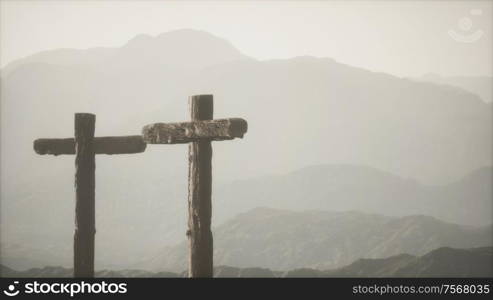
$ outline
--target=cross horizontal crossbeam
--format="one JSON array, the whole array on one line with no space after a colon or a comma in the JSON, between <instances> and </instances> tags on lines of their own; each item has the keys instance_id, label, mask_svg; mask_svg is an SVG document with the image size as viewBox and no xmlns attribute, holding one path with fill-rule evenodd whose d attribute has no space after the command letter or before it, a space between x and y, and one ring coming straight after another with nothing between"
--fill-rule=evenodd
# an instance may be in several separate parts
<instances>
[{"instance_id":1,"label":"cross horizontal crossbeam","mask_svg":"<svg viewBox=\"0 0 493 300\"><path fill-rule=\"evenodd\" d=\"M138 136L122 136L100 137L94 137L94 150L95 154L106 154L110 155L117 154L129 154L145 152L146 144L140 135ZM70 138L56 139L42 138L34 141L34 149L36 153L42 155L46 154L55 155L75 155L75 138Z\"/></svg>"},{"instance_id":2,"label":"cross horizontal crossbeam","mask_svg":"<svg viewBox=\"0 0 493 300\"><path fill-rule=\"evenodd\" d=\"M144 142L151 144L181 144L202 140L212 140L214 141L229 140L236 138L243 138L243 136L247 130L247 123L244 119L238 118L230 118L228 119L222 119L198 121L174 123L156 123L145 126L142 131Z\"/></svg>"}]
</instances>

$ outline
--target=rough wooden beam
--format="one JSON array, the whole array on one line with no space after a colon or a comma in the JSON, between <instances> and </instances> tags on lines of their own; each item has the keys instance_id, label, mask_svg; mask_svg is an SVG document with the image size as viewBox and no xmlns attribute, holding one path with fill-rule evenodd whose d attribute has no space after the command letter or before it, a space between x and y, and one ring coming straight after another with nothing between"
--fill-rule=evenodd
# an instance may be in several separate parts
<instances>
[{"instance_id":1,"label":"rough wooden beam","mask_svg":"<svg viewBox=\"0 0 493 300\"><path fill-rule=\"evenodd\" d=\"M74 277L78 278L83 277L94 277L94 251L95 229L95 158L94 145L95 115L91 114L76 113L75 116L75 150L76 154L75 159L75 189L76 193L75 210L74 256Z\"/></svg>"},{"instance_id":2,"label":"rough wooden beam","mask_svg":"<svg viewBox=\"0 0 493 300\"><path fill-rule=\"evenodd\" d=\"M53 139L43 138L41 139L35 139L33 146L34 150L37 154L44 155L44 154L59 155L65 154L74 155L75 153L75 138Z\"/></svg>"},{"instance_id":3,"label":"rough wooden beam","mask_svg":"<svg viewBox=\"0 0 493 300\"><path fill-rule=\"evenodd\" d=\"M95 154L106 154L110 155L115 154L125 154L140 153L145 151L146 145L141 136L116 136L114 137L98 137L94 138L94 146ZM38 139L34 141L34 149L37 154L66 155L75 155L75 142L74 138L66 138L64 139Z\"/></svg>"},{"instance_id":4,"label":"rough wooden beam","mask_svg":"<svg viewBox=\"0 0 493 300\"><path fill-rule=\"evenodd\" d=\"M189 212L187 237L188 235L190 249L189 258L189 277L213 277L213 239L211 228L212 204L211 205L212 173L211 164L212 152L211 141L207 139L203 139L189 143L189 183L188 208ZM210 120L213 116L213 99L212 95L200 95L190 97L190 108L192 121L205 120ZM204 124L212 124L206 122Z\"/></svg>"},{"instance_id":5,"label":"rough wooden beam","mask_svg":"<svg viewBox=\"0 0 493 300\"><path fill-rule=\"evenodd\" d=\"M146 143L155 144L176 144L187 143L202 140L213 140L217 141L226 140L230 140L236 138L243 138L243 136L247 130L247 123L244 119L238 118L231 118L229 119L222 119L202 121L185 122L175 123L156 123L145 126L142 131L144 140Z\"/></svg>"},{"instance_id":6,"label":"rough wooden beam","mask_svg":"<svg viewBox=\"0 0 493 300\"><path fill-rule=\"evenodd\" d=\"M126 154L141 153L145 151L147 145L139 134L135 136L125 136L103 137L95 137L95 150L96 154L106 154L110 155L115 154Z\"/></svg>"}]
</instances>

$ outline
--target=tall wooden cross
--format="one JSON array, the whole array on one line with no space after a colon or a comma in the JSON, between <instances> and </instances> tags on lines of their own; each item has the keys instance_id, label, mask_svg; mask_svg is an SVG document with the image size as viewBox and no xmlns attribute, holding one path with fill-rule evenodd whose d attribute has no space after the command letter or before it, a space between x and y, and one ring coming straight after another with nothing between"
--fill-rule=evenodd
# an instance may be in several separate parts
<instances>
[{"instance_id":1,"label":"tall wooden cross","mask_svg":"<svg viewBox=\"0 0 493 300\"><path fill-rule=\"evenodd\" d=\"M238 118L213 120L213 95L199 95L190 97L191 122L175 123L159 123L148 125L143 128L143 137L145 142L151 144L170 144L189 143L188 208L189 213L187 234L190 248L188 277L213 277L213 239L211 229L212 206L211 201L212 179L211 164L212 154L211 141L229 140L243 137L247 130L247 121Z\"/></svg>"},{"instance_id":2,"label":"tall wooden cross","mask_svg":"<svg viewBox=\"0 0 493 300\"><path fill-rule=\"evenodd\" d=\"M98 137L94 138L95 124L95 115L84 113L75 113L75 138L53 139L38 139L34 141L34 149L36 153L41 154L64 155L62 154L75 155L75 190L76 194L74 248L74 277L94 277L94 248L95 226L95 154L128 154L144 152L147 147L141 136Z\"/></svg>"}]
</instances>

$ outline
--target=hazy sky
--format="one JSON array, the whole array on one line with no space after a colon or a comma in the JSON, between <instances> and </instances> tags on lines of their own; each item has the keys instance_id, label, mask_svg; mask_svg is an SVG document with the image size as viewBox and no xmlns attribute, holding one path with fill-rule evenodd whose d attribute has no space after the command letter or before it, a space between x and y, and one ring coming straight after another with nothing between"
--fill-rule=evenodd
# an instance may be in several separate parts
<instances>
[{"instance_id":1,"label":"hazy sky","mask_svg":"<svg viewBox=\"0 0 493 300\"><path fill-rule=\"evenodd\" d=\"M247 55L260 59L283 58L304 55L331 57L343 63L402 76L417 76L430 72L446 75L492 75L492 1L426 1L366 1L345 3L333 1L290 1L245 2L241 1L188 1L184 3L158 1L140 2L134 1L1 1L0 63L2 67L14 60L44 50L59 48L86 48L98 46L120 46L137 34L144 33L153 35L179 28L201 29L230 40L238 49ZM455 30L455 39L449 35L449 30ZM468 43L457 41L463 39L473 40Z\"/></svg>"}]
</instances>

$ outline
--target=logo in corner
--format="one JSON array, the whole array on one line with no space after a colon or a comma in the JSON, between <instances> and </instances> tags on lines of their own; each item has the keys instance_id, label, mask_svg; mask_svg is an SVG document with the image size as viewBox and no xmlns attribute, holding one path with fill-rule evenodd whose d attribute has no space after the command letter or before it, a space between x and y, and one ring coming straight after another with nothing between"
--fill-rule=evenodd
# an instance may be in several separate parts
<instances>
[{"instance_id":1,"label":"logo in corner","mask_svg":"<svg viewBox=\"0 0 493 300\"><path fill-rule=\"evenodd\" d=\"M466 16L458 20L458 30L452 29L448 31L449 36L454 40L461 43L473 43L481 39L484 34L484 31L479 29L473 32L473 22L471 18ZM470 15L475 16L481 16L483 12L481 9L470 9Z\"/></svg>"},{"instance_id":2,"label":"logo in corner","mask_svg":"<svg viewBox=\"0 0 493 300\"><path fill-rule=\"evenodd\" d=\"M16 286L15 285L19 283L18 281L14 281L14 284L10 284L7 289L8 290L4 290L3 293L8 296L14 296L18 295L20 291L18 290L16 290Z\"/></svg>"}]
</instances>

